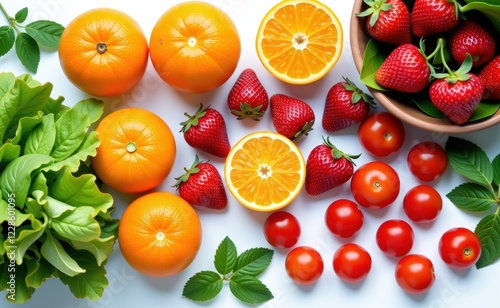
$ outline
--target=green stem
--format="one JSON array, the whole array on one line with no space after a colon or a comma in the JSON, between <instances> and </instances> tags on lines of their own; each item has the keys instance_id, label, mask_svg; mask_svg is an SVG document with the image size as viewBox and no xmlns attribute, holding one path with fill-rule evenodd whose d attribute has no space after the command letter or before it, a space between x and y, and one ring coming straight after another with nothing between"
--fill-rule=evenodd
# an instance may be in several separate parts
<instances>
[{"instance_id":1,"label":"green stem","mask_svg":"<svg viewBox=\"0 0 500 308\"><path fill-rule=\"evenodd\" d=\"M443 65L443 66L450 75L450 76L454 76L454 72L451 70L446 61L446 59L444 53L444 39L440 38L438 40L438 45L437 45L440 51L441 61Z\"/></svg>"},{"instance_id":2,"label":"green stem","mask_svg":"<svg viewBox=\"0 0 500 308\"><path fill-rule=\"evenodd\" d=\"M0 4L0 9L7 20L10 26L18 33L20 33L20 30L18 29L18 25L15 19L16 18L11 17L5 9L1 3Z\"/></svg>"}]
</instances>

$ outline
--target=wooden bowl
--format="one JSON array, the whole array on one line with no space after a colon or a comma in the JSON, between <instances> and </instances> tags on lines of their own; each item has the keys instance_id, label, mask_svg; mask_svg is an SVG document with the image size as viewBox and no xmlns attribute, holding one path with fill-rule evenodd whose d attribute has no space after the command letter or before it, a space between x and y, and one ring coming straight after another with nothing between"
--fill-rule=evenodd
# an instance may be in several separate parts
<instances>
[{"instance_id":1,"label":"wooden bowl","mask_svg":"<svg viewBox=\"0 0 500 308\"><path fill-rule=\"evenodd\" d=\"M376 100L387 110L406 123L425 130L448 134L462 134L476 131L490 127L500 122L500 109L493 115L485 119L462 125L458 125L453 123L447 119L437 118L430 116L426 114L411 103L409 104L402 103L388 96L383 92L368 87L368 89ZM364 52L369 38L365 31L365 19L357 17L356 14L365 9L363 0L355 0L352 11L350 23L350 42L353 58L358 72L362 71L361 70Z\"/></svg>"}]
</instances>

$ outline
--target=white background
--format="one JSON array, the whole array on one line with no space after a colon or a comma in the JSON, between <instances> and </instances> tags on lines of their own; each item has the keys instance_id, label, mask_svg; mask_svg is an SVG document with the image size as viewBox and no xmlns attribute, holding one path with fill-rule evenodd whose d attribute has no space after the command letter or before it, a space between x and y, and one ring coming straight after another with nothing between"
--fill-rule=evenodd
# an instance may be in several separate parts
<instances>
[{"instance_id":1,"label":"white background","mask_svg":"<svg viewBox=\"0 0 500 308\"><path fill-rule=\"evenodd\" d=\"M437 278L433 287L428 293L415 296L409 295L400 290L394 279L394 267L397 260L388 258L379 251L375 242L375 229L386 219L405 218L401 205L404 194L419 182L410 174L406 165L406 156L410 147L423 140L432 140L444 145L447 136L420 130L406 125L406 141L399 153L380 159L391 164L398 171L401 178L401 192L395 203L385 210L377 211L365 210L365 225L359 234L351 240L365 247L371 254L373 261L372 270L364 282L352 285L344 283L336 277L331 265L333 253L344 241L335 238L324 225L324 213L329 203L339 198L352 198L348 184L316 197L307 196L305 189L287 209L298 217L302 227L302 235L298 244L311 246L319 250L325 263L324 273L316 284L306 287L296 286L286 275L284 263L287 250L276 250L270 266L260 277L273 293L276 298L260 306L265 307L374 307L491 307L497 298L500 264L498 263L481 270L454 271L444 265L437 252L437 245L440 235L449 228L461 226L473 229L481 217L458 210L444 195L464 180L449 167L443 177L432 183L443 196L444 206L440 217L432 224L423 226L412 223L415 233L415 243L411 252L427 255L434 263ZM166 121L174 133L178 149L175 165L170 175L157 190L173 192L174 178L182 174L183 167L190 166L196 152L203 159L209 159L222 172L224 160L194 150L186 144L179 130L186 111L192 114L202 102L219 110L226 119L231 144L253 130L274 129L268 112L260 122L238 121L229 112L226 102L227 94L241 71L248 67L253 68L270 94L282 93L307 101L316 113L316 124L312 133L304 139L297 142L306 158L313 147L322 143L322 137L327 135L320 125L326 94L331 86L346 76L360 85L359 78L352 59L349 43L349 25L352 2L344 0L323 0L338 16L344 28L344 49L339 62L325 78L313 84L305 86L293 86L277 81L261 66L255 51L255 35L261 19L277 1L219 0L210 2L224 9L233 19L241 36L242 52L237 70L226 84L210 93L194 95L177 92L162 82L150 64L141 83L127 94L106 99L107 111L127 107L142 107L154 111ZM149 278L138 273L125 262L117 246L107 265L109 285L100 301L76 300L68 289L57 278L49 279L24 307L190 307L245 307L232 296L227 285L215 300L200 305L182 297L182 287L189 277L200 270L213 269L213 255L218 244L227 235L234 241L240 252L252 247L270 247L263 236L262 225L268 214L252 212L239 205L228 192L228 209L222 212L198 211L203 227L203 241L197 258L185 271L171 278ZM151 0L131 1L90 0L84 1L57 0L1 1L11 15L24 6L30 7L29 19L50 19L65 25L85 10L102 6L123 10L139 22L148 38L156 21L163 12L180 1L155 1ZM34 77L41 82L50 82L54 84L53 96L63 95L69 105L89 96L77 89L65 78L58 61L57 53L44 51L38 72ZM356 162L358 166L377 159L364 151L357 140L357 126L330 135L332 142L347 153L363 153ZM460 135L484 147L491 159L500 152L500 136L497 125L481 132ZM12 51L0 59L0 70L20 74L26 72ZM116 217L119 217L128 204L139 195L122 195L105 188L114 195L116 203ZM1 299L1 307L16 307ZM0 24L5 24L5 20L0 16Z\"/></svg>"}]
</instances>

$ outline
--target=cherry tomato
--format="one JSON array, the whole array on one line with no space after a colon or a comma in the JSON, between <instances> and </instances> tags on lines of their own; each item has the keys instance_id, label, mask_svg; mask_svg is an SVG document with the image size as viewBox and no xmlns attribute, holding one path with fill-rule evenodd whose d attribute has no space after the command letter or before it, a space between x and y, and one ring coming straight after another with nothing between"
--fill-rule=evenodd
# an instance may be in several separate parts
<instances>
[{"instance_id":1,"label":"cherry tomato","mask_svg":"<svg viewBox=\"0 0 500 308\"><path fill-rule=\"evenodd\" d=\"M423 141L412 147L408 153L407 158L407 164L412 174L422 181L432 181L440 177L446 170L448 163L447 155L442 146L434 142L428 141Z\"/></svg>"},{"instance_id":2,"label":"cherry tomato","mask_svg":"<svg viewBox=\"0 0 500 308\"><path fill-rule=\"evenodd\" d=\"M412 227L408 223L403 220L397 219L391 219L382 223L377 230L376 235L376 242L382 252L388 256L395 257L399 257L407 254L412 249L414 238L414 233Z\"/></svg>"},{"instance_id":3,"label":"cherry tomato","mask_svg":"<svg viewBox=\"0 0 500 308\"><path fill-rule=\"evenodd\" d=\"M339 199L331 203L328 207L325 214L325 221L328 228L332 233L341 238L348 238L358 233L364 222L364 216L362 212L353 201L346 199Z\"/></svg>"},{"instance_id":4,"label":"cherry tomato","mask_svg":"<svg viewBox=\"0 0 500 308\"><path fill-rule=\"evenodd\" d=\"M475 233L466 228L460 227L456 228L453 228L445 232L441 237L439 243L439 252L443 261L452 268L463 269L469 268L475 264L481 255L481 244L479 239Z\"/></svg>"},{"instance_id":5,"label":"cherry tomato","mask_svg":"<svg viewBox=\"0 0 500 308\"><path fill-rule=\"evenodd\" d=\"M396 265L395 272L395 277L398 285L405 291L412 294L419 294L428 291L432 286L435 280L434 268L430 259L422 255L415 254L411 254L400 259Z\"/></svg>"},{"instance_id":6,"label":"cherry tomato","mask_svg":"<svg viewBox=\"0 0 500 308\"><path fill-rule=\"evenodd\" d=\"M264 232L265 237L269 244L277 248L290 248L296 244L300 236L301 232L301 228L299 222L296 217L292 214L288 212L284 211L278 211L269 215L265 221L263 226Z\"/></svg>"},{"instance_id":7,"label":"cherry tomato","mask_svg":"<svg viewBox=\"0 0 500 308\"><path fill-rule=\"evenodd\" d=\"M395 201L399 194L400 190L400 180L396 171L386 163L379 161L373 161L365 164L358 168L354 173L351 179L350 189L353 196L357 203L366 208L371 209L380 209L386 207Z\"/></svg>"},{"instance_id":8,"label":"cherry tomato","mask_svg":"<svg viewBox=\"0 0 500 308\"><path fill-rule=\"evenodd\" d=\"M376 156L382 157L398 151L403 145L405 138L405 130L401 121L393 115L387 112L378 112L370 115L362 121L358 129L358 137L360 142L367 151Z\"/></svg>"},{"instance_id":9,"label":"cherry tomato","mask_svg":"<svg viewBox=\"0 0 500 308\"><path fill-rule=\"evenodd\" d=\"M333 257L333 268L338 277L344 281L349 282L358 282L363 280L367 276L371 269L372 261L370 254L362 247L354 243L347 243L338 248Z\"/></svg>"},{"instance_id":10,"label":"cherry tomato","mask_svg":"<svg viewBox=\"0 0 500 308\"><path fill-rule=\"evenodd\" d=\"M306 246L298 246L290 251L286 256L285 265L287 273L294 282L301 285L307 285L312 284L318 280L322 274L324 269L324 264L321 256L318 251L313 248Z\"/></svg>"},{"instance_id":11,"label":"cherry tomato","mask_svg":"<svg viewBox=\"0 0 500 308\"><path fill-rule=\"evenodd\" d=\"M408 218L415 222L422 223L434 221L440 213L442 209L442 198L438 191L432 187L427 185L418 185L409 190L405 195L403 201L403 208Z\"/></svg>"}]
</instances>

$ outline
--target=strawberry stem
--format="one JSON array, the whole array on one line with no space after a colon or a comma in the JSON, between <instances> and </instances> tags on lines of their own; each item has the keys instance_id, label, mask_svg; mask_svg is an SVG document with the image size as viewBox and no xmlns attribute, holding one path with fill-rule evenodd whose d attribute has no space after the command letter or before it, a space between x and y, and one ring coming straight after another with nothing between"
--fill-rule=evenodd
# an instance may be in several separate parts
<instances>
[{"instance_id":1,"label":"strawberry stem","mask_svg":"<svg viewBox=\"0 0 500 308\"><path fill-rule=\"evenodd\" d=\"M440 52L441 61L445 70L448 72L446 73L432 73L432 77L439 79L445 78L447 82L453 84L459 81L466 81L470 79L469 73L472 67L473 61L472 57L468 52L466 58L462 63L460 67L455 71L450 68L447 63L444 51L445 41L443 38L439 38L438 41L437 48L439 48Z\"/></svg>"},{"instance_id":2,"label":"strawberry stem","mask_svg":"<svg viewBox=\"0 0 500 308\"><path fill-rule=\"evenodd\" d=\"M357 154L355 155L351 154L347 154L340 150L335 146L333 145L328 136L327 138L323 137L324 144L330 148L332 149L331 152L332 156L335 160L339 159L343 157L348 160L348 161L354 165L356 165L353 160L358 158L362 155L361 154Z\"/></svg>"},{"instance_id":3,"label":"strawberry stem","mask_svg":"<svg viewBox=\"0 0 500 308\"><path fill-rule=\"evenodd\" d=\"M392 4L388 3L386 3L386 0L364 0L365 4L369 7L364 11L357 14L355 15L358 17L363 17L370 16L369 23L371 27L373 27L377 21L379 17L380 12L383 11L388 11L392 8Z\"/></svg>"}]
</instances>

